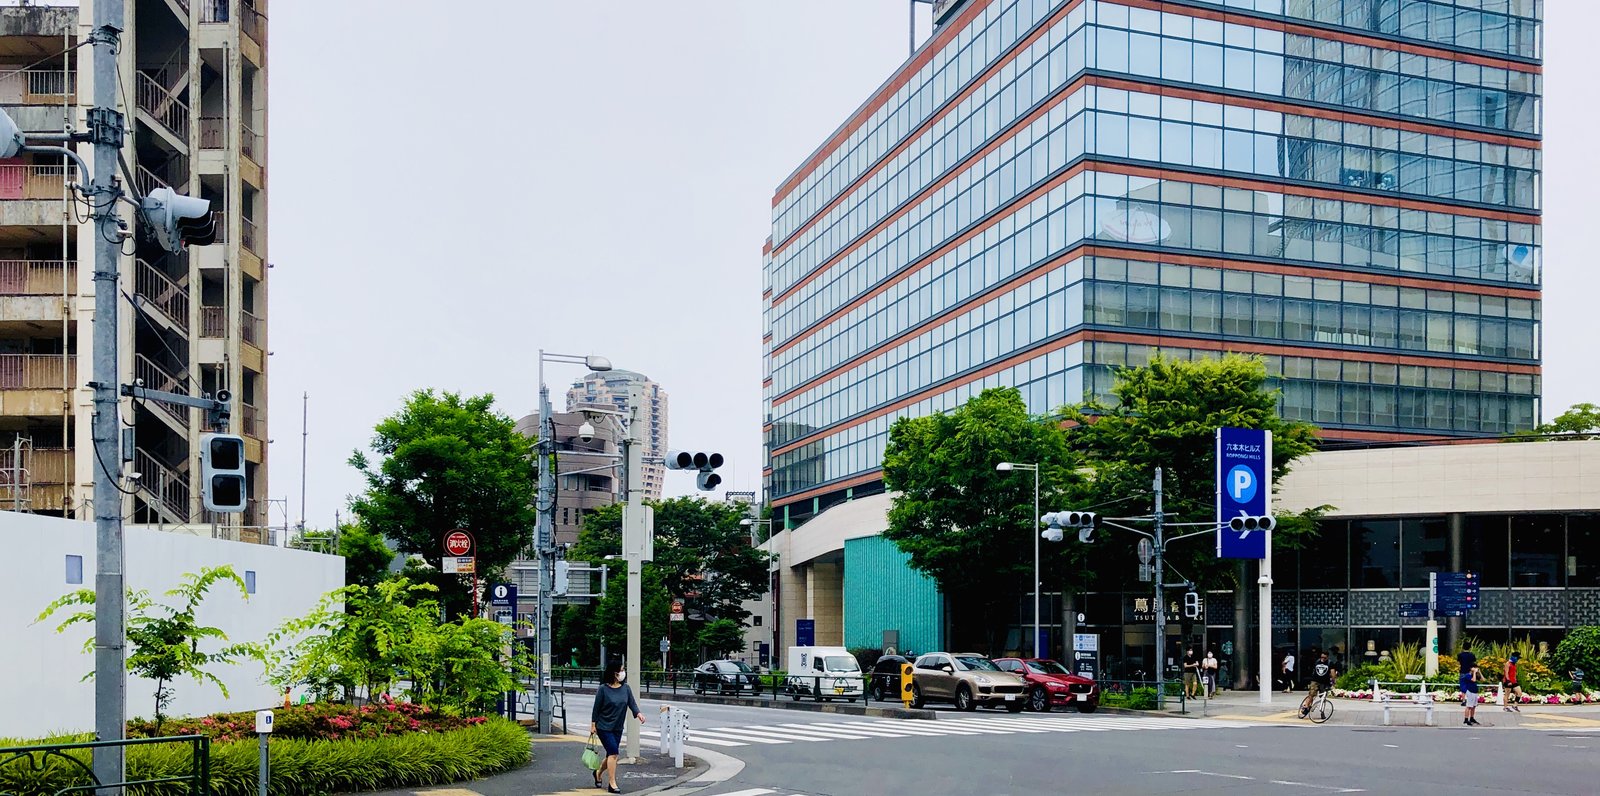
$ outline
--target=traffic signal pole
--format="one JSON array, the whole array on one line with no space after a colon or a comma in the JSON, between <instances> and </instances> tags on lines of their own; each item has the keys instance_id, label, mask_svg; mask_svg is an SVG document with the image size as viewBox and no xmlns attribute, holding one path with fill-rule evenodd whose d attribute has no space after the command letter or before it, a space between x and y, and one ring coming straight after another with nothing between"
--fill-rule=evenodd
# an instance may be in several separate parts
<instances>
[{"instance_id":1,"label":"traffic signal pole","mask_svg":"<svg viewBox=\"0 0 1600 796\"><path fill-rule=\"evenodd\" d=\"M1164 513L1163 508L1163 470L1157 467L1153 479L1153 508L1152 521L1154 578L1155 618L1155 629L1157 653L1157 693L1156 700L1157 710L1163 710L1165 701L1166 643L1166 624L1165 617L1163 556L1165 543L1163 532Z\"/></svg>"},{"instance_id":2,"label":"traffic signal pole","mask_svg":"<svg viewBox=\"0 0 1600 796\"><path fill-rule=\"evenodd\" d=\"M93 107L86 112L93 143L93 179L88 192L94 228L94 315L92 325L92 370L93 410L91 430L96 466L92 501L96 524L95 685L95 732L99 742L122 741L125 735L126 699L125 637L126 617L121 472L118 347L119 262L123 238L118 206L121 191L115 181L125 128L122 115L117 112L118 74L116 59L124 23L124 4L119 0L94 0L93 5L92 57ZM124 783L124 748L112 745L94 749L92 767L98 783Z\"/></svg>"}]
</instances>

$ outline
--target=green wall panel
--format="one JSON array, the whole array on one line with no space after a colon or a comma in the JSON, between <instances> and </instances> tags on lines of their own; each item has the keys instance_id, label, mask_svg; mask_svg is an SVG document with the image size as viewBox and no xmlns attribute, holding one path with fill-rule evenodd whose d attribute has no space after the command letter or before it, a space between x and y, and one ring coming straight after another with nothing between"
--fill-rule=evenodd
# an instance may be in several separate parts
<instances>
[{"instance_id":1,"label":"green wall panel","mask_svg":"<svg viewBox=\"0 0 1600 796\"><path fill-rule=\"evenodd\" d=\"M942 630L943 600L933 580L911 568L908 555L901 551L890 541L879 536L845 540L845 556L843 605L845 642L847 647L880 648L883 630L899 630L900 651L913 650L919 653L943 648Z\"/></svg>"}]
</instances>

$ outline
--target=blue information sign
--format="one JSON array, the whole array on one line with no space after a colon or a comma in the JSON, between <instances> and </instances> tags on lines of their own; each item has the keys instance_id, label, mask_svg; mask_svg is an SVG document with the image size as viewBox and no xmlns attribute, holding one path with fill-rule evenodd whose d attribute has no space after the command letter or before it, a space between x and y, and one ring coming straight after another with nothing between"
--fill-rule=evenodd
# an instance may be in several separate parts
<instances>
[{"instance_id":1,"label":"blue information sign","mask_svg":"<svg viewBox=\"0 0 1600 796\"><path fill-rule=\"evenodd\" d=\"M1218 524L1217 548L1219 558L1262 559L1266 557L1266 533L1262 531L1232 531L1228 526L1229 519L1240 516L1259 517L1269 515L1271 484L1270 468L1271 456L1271 435L1268 431L1236 428L1218 428L1216 434L1216 520Z\"/></svg>"},{"instance_id":2,"label":"blue information sign","mask_svg":"<svg viewBox=\"0 0 1600 796\"><path fill-rule=\"evenodd\" d=\"M490 586L490 605L499 608L515 608L518 601L518 592L516 584L500 583Z\"/></svg>"},{"instance_id":3,"label":"blue information sign","mask_svg":"<svg viewBox=\"0 0 1600 796\"><path fill-rule=\"evenodd\" d=\"M1428 603L1400 603L1398 609L1399 617L1416 618L1426 617L1428 614Z\"/></svg>"},{"instance_id":4,"label":"blue information sign","mask_svg":"<svg viewBox=\"0 0 1600 796\"><path fill-rule=\"evenodd\" d=\"M815 646L815 619L796 619L796 646Z\"/></svg>"}]
</instances>

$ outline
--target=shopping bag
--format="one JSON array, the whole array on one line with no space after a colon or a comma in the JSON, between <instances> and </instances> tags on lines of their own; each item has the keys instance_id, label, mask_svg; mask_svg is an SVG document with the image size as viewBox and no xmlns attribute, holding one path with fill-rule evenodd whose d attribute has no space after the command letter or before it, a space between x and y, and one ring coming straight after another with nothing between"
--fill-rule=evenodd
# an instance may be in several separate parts
<instances>
[{"instance_id":1,"label":"shopping bag","mask_svg":"<svg viewBox=\"0 0 1600 796\"><path fill-rule=\"evenodd\" d=\"M582 760L587 769L594 771L600 770L604 757L600 752L597 737L591 734L582 754Z\"/></svg>"}]
</instances>

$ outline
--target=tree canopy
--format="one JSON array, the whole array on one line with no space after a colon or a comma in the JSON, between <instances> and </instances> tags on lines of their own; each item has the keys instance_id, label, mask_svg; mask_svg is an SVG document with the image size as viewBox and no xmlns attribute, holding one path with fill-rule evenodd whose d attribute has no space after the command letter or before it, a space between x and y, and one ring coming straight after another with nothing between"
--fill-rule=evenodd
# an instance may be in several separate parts
<instances>
[{"instance_id":1,"label":"tree canopy","mask_svg":"<svg viewBox=\"0 0 1600 796\"><path fill-rule=\"evenodd\" d=\"M1035 527L1033 519L1034 477L1028 470L996 471L1001 462L1039 465L1041 513L1066 504L1077 491L1079 456L1072 451L1060 423L1030 416L1019 393L1010 387L984 391L950 413L900 419L891 427L883 464L886 487L898 493L890 510L884 535L910 556L912 566L932 577L949 599L957 630L981 628L987 633L1011 623L1020 596L1031 592ZM1076 570L1081 551L1056 545L1040 569L1043 581L1059 583L1068 570ZM984 640L990 650L1000 648L992 634Z\"/></svg>"},{"instance_id":2,"label":"tree canopy","mask_svg":"<svg viewBox=\"0 0 1600 796\"><path fill-rule=\"evenodd\" d=\"M1593 403L1583 402L1574 405L1548 423L1541 424L1530 431L1513 437L1513 441L1567 441L1600 439L1600 407Z\"/></svg>"},{"instance_id":3,"label":"tree canopy","mask_svg":"<svg viewBox=\"0 0 1600 796\"><path fill-rule=\"evenodd\" d=\"M365 476L366 490L351 503L366 532L393 541L402 553L420 556L435 568L429 580L439 588L439 600L454 614L466 613L471 603L470 577L439 573L444 537L453 529L465 529L475 537L478 577L492 580L532 541L536 522L534 506L536 475L532 441L517 432L511 418L493 409L493 397L421 390L412 394L400 411L377 424L370 445L372 456L356 450L349 462Z\"/></svg>"}]
</instances>

